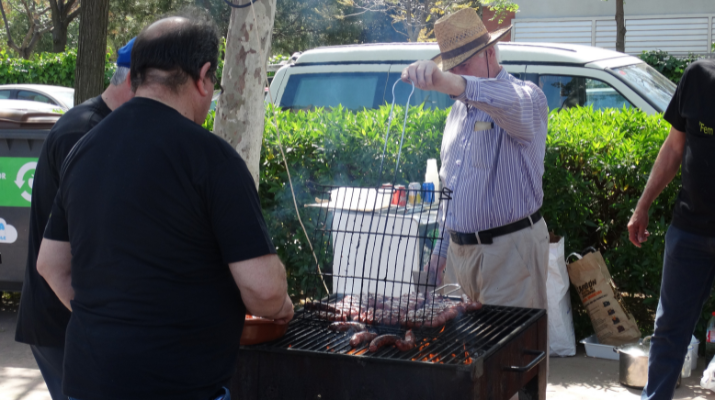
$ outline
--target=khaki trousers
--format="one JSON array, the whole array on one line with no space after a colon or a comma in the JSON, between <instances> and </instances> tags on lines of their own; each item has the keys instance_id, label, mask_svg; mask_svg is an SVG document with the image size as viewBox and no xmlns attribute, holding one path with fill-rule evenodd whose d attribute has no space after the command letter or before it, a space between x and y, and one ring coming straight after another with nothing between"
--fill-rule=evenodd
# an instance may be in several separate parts
<instances>
[{"instance_id":1,"label":"khaki trousers","mask_svg":"<svg viewBox=\"0 0 715 400\"><path fill-rule=\"evenodd\" d=\"M444 283L459 283L463 292L473 299L485 304L544 309L548 308L546 285L549 251L549 233L543 218L532 226L506 235L494 238L492 244L480 245L458 245L450 240L444 279ZM546 375L548 380L549 361L547 341ZM509 400L520 400L518 392Z\"/></svg>"},{"instance_id":2,"label":"khaki trousers","mask_svg":"<svg viewBox=\"0 0 715 400\"><path fill-rule=\"evenodd\" d=\"M543 218L532 226L512 233L494 238L492 244L478 245L460 245L450 241L444 279L444 283L458 283L462 289L470 298L487 304L531 308L547 309L546 279L548 266L549 236L546 224Z\"/></svg>"}]
</instances>

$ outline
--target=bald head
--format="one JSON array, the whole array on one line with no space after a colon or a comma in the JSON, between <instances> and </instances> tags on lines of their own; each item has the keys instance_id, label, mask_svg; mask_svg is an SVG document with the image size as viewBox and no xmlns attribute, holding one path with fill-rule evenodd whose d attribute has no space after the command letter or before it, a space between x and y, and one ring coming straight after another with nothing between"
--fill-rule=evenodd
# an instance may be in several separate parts
<instances>
[{"instance_id":1,"label":"bald head","mask_svg":"<svg viewBox=\"0 0 715 400\"><path fill-rule=\"evenodd\" d=\"M144 29L137 38L134 44L131 57L131 75L133 91L143 85L159 84L175 92L189 79L198 80L203 64L211 63L209 73L214 74L218 64L218 52L219 38L216 25L205 15L195 14L194 15L176 16L161 19Z\"/></svg>"},{"instance_id":2,"label":"bald head","mask_svg":"<svg viewBox=\"0 0 715 400\"><path fill-rule=\"evenodd\" d=\"M157 21L148 26L144 31L145 37L148 39L156 38L174 29L179 29L186 24L191 22L188 18L177 16L171 16L173 17L164 18Z\"/></svg>"}]
</instances>

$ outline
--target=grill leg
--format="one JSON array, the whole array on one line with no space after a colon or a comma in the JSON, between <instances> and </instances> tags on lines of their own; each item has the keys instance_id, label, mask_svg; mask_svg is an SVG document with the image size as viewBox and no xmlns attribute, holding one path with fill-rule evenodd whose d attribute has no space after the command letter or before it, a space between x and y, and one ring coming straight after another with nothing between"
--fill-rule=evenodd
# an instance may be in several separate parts
<instances>
[{"instance_id":1,"label":"grill leg","mask_svg":"<svg viewBox=\"0 0 715 400\"><path fill-rule=\"evenodd\" d=\"M519 400L545 400L546 398L547 375L546 362L548 360L545 360L539 364L538 369L539 369L538 374L529 381L519 393Z\"/></svg>"}]
</instances>

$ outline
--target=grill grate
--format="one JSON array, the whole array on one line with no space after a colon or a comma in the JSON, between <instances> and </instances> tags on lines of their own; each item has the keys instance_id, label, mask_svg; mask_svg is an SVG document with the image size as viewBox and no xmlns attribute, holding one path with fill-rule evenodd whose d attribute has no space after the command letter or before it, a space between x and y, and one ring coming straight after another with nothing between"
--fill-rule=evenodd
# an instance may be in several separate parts
<instances>
[{"instance_id":1,"label":"grill grate","mask_svg":"<svg viewBox=\"0 0 715 400\"><path fill-rule=\"evenodd\" d=\"M335 332L327 329L330 323L304 315L300 315L291 322L285 337L273 342L251 347L253 348L277 351L298 351L316 354L332 354L346 356L358 356L378 359L451 365L471 364L475 359L486 357L496 351L525 329L542 314L544 310L485 305L481 310L465 314L459 318L448 322L445 326L436 328L424 328L414 330L417 344L411 351L402 352L393 346L386 346L373 353L367 352L367 342L354 349L350 347L349 342L352 332ZM404 335L405 330L390 326L374 326L370 329L380 334L393 333ZM301 310L297 314L311 314Z\"/></svg>"},{"instance_id":2,"label":"grill grate","mask_svg":"<svg viewBox=\"0 0 715 400\"><path fill-rule=\"evenodd\" d=\"M439 208L446 214L451 198L451 191L445 188L440 191L398 189L394 187L380 188L370 188L323 186L311 183L306 185L315 197L317 203L306 205L309 219L314 226L312 241L314 245L318 264L303 285L302 298L305 303L326 302L327 295L342 293L363 301L359 307L361 312L376 312L375 304L366 304L368 294L395 300L391 303L399 311L391 315L397 319L403 318L408 301L417 301L417 292L433 292L436 288L435 277L424 270L436 248L440 246L442 238L438 231ZM305 313L295 317L321 319L317 313ZM406 197L395 205L392 200L401 196ZM430 312L425 317L428 321L437 316ZM420 196L426 199L440 200L431 202L417 200ZM430 310L433 304L424 303L424 308Z\"/></svg>"}]
</instances>

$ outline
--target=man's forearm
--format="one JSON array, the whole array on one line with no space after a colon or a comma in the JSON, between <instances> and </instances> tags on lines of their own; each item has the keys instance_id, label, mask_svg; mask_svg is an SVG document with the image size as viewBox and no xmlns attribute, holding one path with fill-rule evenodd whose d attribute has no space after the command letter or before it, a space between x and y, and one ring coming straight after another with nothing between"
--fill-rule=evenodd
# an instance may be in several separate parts
<instances>
[{"instance_id":1,"label":"man's forearm","mask_svg":"<svg viewBox=\"0 0 715 400\"><path fill-rule=\"evenodd\" d=\"M438 91L453 96L460 96L466 89L466 80L462 76L454 74L446 71L443 75L445 81L440 83Z\"/></svg>"},{"instance_id":2,"label":"man's forearm","mask_svg":"<svg viewBox=\"0 0 715 400\"><path fill-rule=\"evenodd\" d=\"M647 183L642 195L638 202L637 208L648 209L653 202L663 190L673 179L676 175L679 169L682 158L682 147L676 143L672 143L670 135L660 150L653 167Z\"/></svg>"},{"instance_id":3,"label":"man's forearm","mask_svg":"<svg viewBox=\"0 0 715 400\"><path fill-rule=\"evenodd\" d=\"M72 310L70 301L74 299L75 294L71 284L71 273L51 277L51 281L46 278L49 285L66 308L67 307L71 312Z\"/></svg>"},{"instance_id":4,"label":"man's forearm","mask_svg":"<svg viewBox=\"0 0 715 400\"><path fill-rule=\"evenodd\" d=\"M70 242L60 241L44 238L41 243L36 265L38 273L44 278L63 304L71 311L71 306L70 301L74 299L75 294L71 284L71 265L72 259Z\"/></svg>"}]
</instances>

